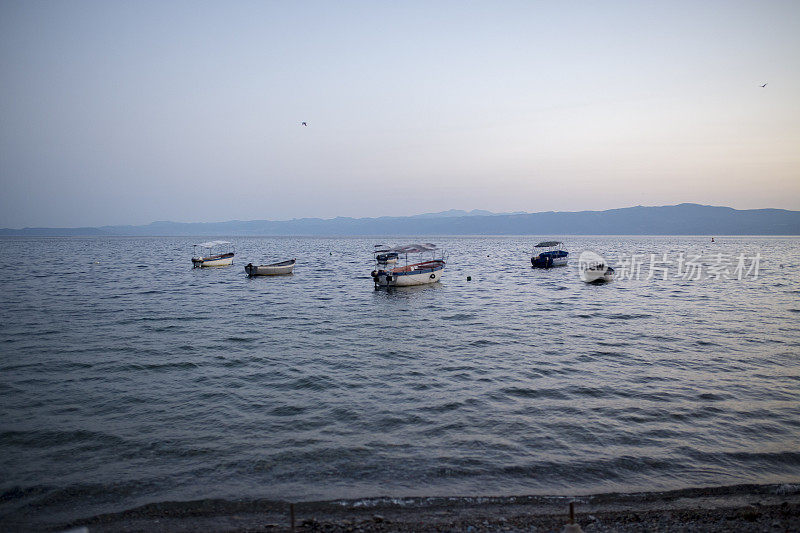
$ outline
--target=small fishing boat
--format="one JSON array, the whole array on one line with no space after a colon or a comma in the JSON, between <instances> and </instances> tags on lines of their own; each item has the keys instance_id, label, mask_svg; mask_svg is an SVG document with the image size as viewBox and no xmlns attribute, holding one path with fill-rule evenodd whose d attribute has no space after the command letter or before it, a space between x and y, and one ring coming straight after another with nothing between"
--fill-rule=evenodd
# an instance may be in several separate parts
<instances>
[{"instance_id":1,"label":"small fishing boat","mask_svg":"<svg viewBox=\"0 0 800 533\"><path fill-rule=\"evenodd\" d=\"M248 276L261 276L284 275L292 274L296 259L288 260L265 265L254 265L251 263L247 264L244 268Z\"/></svg>"},{"instance_id":2,"label":"small fishing boat","mask_svg":"<svg viewBox=\"0 0 800 533\"><path fill-rule=\"evenodd\" d=\"M193 267L215 267L232 265L235 253L231 242L218 240L216 241L210 241L193 245L194 252L192 259ZM198 254L198 247L200 251Z\"/></svg>"},{"instance_id":3,"label":"small fishing boat","mask_svg":"<svg viewBox=\"0 0 800 533\"><path fill-rule=\"evenodd\" d=\"M438 249L434 244L426 243L424 244L415 244L393 248L377 247L373 253L375 257L376 267L371 274L376 287L382 286L393 287L421 285L428 284L440 281L446 263L442 254L437 258ZM396 266L401 256L405 259L405 266ZM430 252L431 258L427 260L417 261Z\"/></svg>"},{"instance_id":4,"label":"small fishing boat","mask_svg":"<svg viewBox=\"0 0 800 533\"><path fill-rule=\"evenodd\" d=\"M392 251L384 245L376 245L373 253L378 264L382 265L395 264L399 257L398 253Z\"/></svg>"},{"instance_id":5,"label":"small fishing boat","mask_svg":"<svg viewBox=\"0 0 800 533\"><path fill-rule=\"evenodd\" d=\"M537 244L533 253L531 260L532 266L538 268L548 268L567 265L568 252L562 249L564 244L559 241L545 241Z\"/></svg>"}]
</instances>

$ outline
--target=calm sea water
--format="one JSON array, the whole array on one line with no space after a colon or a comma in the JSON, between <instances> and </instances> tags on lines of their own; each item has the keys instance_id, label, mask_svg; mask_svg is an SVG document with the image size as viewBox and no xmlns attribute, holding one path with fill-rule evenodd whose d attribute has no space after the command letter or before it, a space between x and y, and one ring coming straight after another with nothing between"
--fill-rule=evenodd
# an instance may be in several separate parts
<instances>
[{"instance_id":1,"label":"calm sea water","mask_svg":"<svg viewBox=\"0 0 800 533\"><path fill-rule=\"evenodd\" d=\"M191 238L1 239L2 303L0 316L0 520L76 518L157 501L223 498L312 500L374 496L556 494L669 489L696 486L800 481L800 238L706 237L584 237L567 239L574 264L580 251L643 253L762 254L757 280L620 279L605 285L584 285L573 266L541 272L530 268L531 237L426 238L449 250L443 283L420 288L374 290L369 276L374 239L236 238L237 258L233 268L191 269ZM291 277L247 279L242 265L297 257L296 273Z\"/></svg>"}]
</instances>

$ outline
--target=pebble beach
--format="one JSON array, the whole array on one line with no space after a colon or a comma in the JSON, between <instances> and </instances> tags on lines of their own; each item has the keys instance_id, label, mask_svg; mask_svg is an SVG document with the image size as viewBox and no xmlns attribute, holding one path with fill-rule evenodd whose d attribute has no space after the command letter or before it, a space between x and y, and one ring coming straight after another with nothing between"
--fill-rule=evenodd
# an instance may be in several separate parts
<instances>
[{"instance_id":1,"label":"pebble beach","mask_svg":"<svg viewBox=\"0 0 800 533\"><path fill-rule=\"evenodd\" d=\"M562 532L568 522L569 502L575 503L575 523L586 532L800 532L800 485L779 485L744 485L716 488L702 488L663 492L626 494L619 493L581 496L532 496L489 498L429 498L348 500L321 502L232 501L214 500L152 504L122 512L97 516L67 524L50 525L51 531L100 532L178 532L201 531L236 532L412 532L423 531L480 533L485 532ZM292 505L294 509L294 527L292 527Z\"/></svg>"}]
</instances>

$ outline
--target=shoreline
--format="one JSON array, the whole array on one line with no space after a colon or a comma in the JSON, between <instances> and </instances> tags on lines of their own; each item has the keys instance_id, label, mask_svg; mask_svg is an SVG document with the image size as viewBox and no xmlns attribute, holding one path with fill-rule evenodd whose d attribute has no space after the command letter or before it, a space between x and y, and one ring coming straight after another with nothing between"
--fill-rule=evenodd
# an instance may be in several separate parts
<instances>
[{"instance_id":1,"label":"shoreline","mask_svg":"<svg viewBox=\"0 0 800 533\"><path fill-rule=\"evenodd\" d=\"M116 513L102 514L49 528L53 531L143 531L182 532L186 531L291 532L291 504L294 508L295 531L395 531L399 532L422 531L561 531L566 523L569 503L575 502L576 522L585 531L800 531L800 484L775 484L681 489L663 492L627 493L610 493L582 496L435 497L431 498L372 498L293 503L271 500L234 501L214 499L180 502L153 503Z\"/></svg>"}]
</instances>

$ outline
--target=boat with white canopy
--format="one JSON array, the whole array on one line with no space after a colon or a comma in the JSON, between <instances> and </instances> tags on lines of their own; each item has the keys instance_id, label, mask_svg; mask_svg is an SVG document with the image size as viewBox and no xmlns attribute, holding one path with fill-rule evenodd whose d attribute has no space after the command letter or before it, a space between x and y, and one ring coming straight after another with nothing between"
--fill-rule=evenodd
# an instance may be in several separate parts
<instances>
[{"instance_id":1,"label":"boat with white canopy","mask_svg":"<svg viewBox=\"0 0 800 533\"><path fill-rule=\"evenodd\" d=\"M192 259L193 267L215 267L232 265L235 253L232 243L228 241L215 240L193 245L193 255Z\"/></svg>"},{"instance_id":2,"label":"boat with white canopy","mask_svg":"<svg viewBox=\"0 0 800 533\"><path fill-rule=\"evenodd\" d=\"M371 274L376 287L383 286L392 287L422 285L440 281L446 263L441 252L436 245L429 243L414 244L390 248L382 246L376 246L373 252L376 263L376 267ZM404 266L397 266L403 260ZM430 259L424 258L430 254Z\"/></svg>"},{"instance_id":3,"label":"boat with white canopy","mask_svg":"<svg viewBox=\"0 0 800 533\"><path fill-rule=\"evenodd\" d=\"M562 249L564 244L559 241L545 241L537 244L533 253L531 260L532 266L538 268L548 268L567 265L568 252Z\"/></svg>"}]
</instances>

